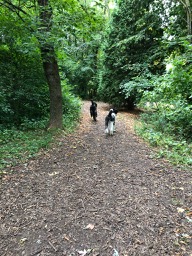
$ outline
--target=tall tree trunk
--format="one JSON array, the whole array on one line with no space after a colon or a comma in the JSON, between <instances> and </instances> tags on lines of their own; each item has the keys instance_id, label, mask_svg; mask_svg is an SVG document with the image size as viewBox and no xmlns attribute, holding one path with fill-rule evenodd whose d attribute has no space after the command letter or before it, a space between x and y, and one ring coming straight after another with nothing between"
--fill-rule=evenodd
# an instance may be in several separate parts
<instances>
[{"instance_id":1,"label":"tall tree trunk","mask_svg":"<svg viewBox=\"0 0 192 256\"><path fill-rule=\"evenodd\" d=\"M46 77L49 88L50 98L50 117L48 129L55 128L62 128L62 100L61 83L59 73L58 64L56 59L54 55L54 49L49 46L49 50L48 52L50 55L48 60L47 61L44 57L43 64L44 72ZM41 47L41 51L43 57L45 52L47 53L45 47Z\"/></svg>"},{"instance_id":2,"label":"tall tree trunk","mask_svg":"<svg viewBox=\"0 0 192 256\"><path fill-rule=\"evenodd\" d=\"M192 8L189 0L180 0L181 4L182 3L186 10L187 18L187 27L188 35L192 35Z\"/></svg>"},{"instance_id":3,"label":"tall tree trunk","mask_svg":"<svg viewBox=\"0 0 192 256\"><path fill-rule=\"evenodd\" d=\"M192 16L191 9L191 5L189 0L185 0L186 4L187 14L187 23L188 31L188 35L192 35Z\"/></svg>"},{"instance_id":4,"label":"tall tree trunk","mask_svg":"<svg viewBox=\"0 0 192 256\"><path fill-rule=\"evenodd\" d=\"M55 54L54 48L51 44L46 42L46 37L47 36L39 38L39 40L41 53L43 64L44 71L47 81L49 87L50 97L50 117L49 124L48 128L62 128L62 99L61 84L57 60ZM50 5L49 4L49 0L38 0L38 2L40 9L40 13L41 29L42 35L48 34L46 33L50 31L52 23L52 10Z\"/></svg>"}]
</instances>

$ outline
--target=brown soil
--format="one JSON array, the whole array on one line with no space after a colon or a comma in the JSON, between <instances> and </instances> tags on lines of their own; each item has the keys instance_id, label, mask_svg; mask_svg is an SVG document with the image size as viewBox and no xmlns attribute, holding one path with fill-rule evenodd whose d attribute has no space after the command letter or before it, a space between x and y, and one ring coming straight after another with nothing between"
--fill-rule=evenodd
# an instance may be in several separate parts
<instances>
[{"instance_id":1,"label":"brown soil","mask_svg":"<svg viewBox=\"0 0 192 256\"><path fill-rule=\"evenodd\" d=\"M15 167L12 174L3 176L0 185L1 206L0 219L1 224L0 237L0 256L76 256L80 255L101 256L162 256L166 255L175 256L192 256L192 171L173 166L162 159L157 160L153 156L155 152L133 133L134 119L138 116L133 113L119 112L117 116L115 136L105 136L104 131L104 120L109 108L105 103L98 103L98 122L92 121L89 115L89 102L85 102L82 111L82 119L79 127L75 133L60 138L59 145L44 153L37 159L30 161L26 164Z\"/></svg>"}]
</instances>

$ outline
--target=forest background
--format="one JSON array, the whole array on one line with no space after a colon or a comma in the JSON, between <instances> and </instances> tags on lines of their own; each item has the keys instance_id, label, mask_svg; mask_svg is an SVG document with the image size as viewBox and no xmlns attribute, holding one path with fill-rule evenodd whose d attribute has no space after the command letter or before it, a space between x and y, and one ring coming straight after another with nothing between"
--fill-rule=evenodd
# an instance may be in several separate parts
<instances>
[{"instance_id":1,"label":"forest background","mask_svg":"<svg viewBox=\"0 0 192 256\"><path fill-rule=\"evenodd\" d=\"M0 0L0 141L1 145L0 154L0 167L3 169L34 156L42 148L47 148L55 137L71 131L79 120L82 100L94 99L107 102L120 109L124 108L130 111L139 107L143 112L136 126L137 133L153 145L159 148L158 157L168 157L173 163L191 166L192 131L192 29L191 0L115 0L53 0Z\"/></svg>"}]
</instances>

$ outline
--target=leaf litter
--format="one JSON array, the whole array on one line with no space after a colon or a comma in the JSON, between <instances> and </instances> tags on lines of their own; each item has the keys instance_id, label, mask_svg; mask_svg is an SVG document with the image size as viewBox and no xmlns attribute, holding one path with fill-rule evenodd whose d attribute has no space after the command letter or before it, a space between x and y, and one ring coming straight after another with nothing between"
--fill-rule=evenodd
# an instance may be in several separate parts
<instances>
[{"instance_id":1,"label":"leaf litter","mask_svg":"<svg viewBox=\"0 0 192 256\"><path fill-rule=\"evenodd\" d=\"M2 256L31 256L35 255L42 256L76 256L80 255L101 256L138 256L142 255L149 256L192 256L192 191L191 187L192 181L192 171L171 165L164 159L154 159L154 150L134 134L134 121L138 116L139 112L118 111L116 125L116 133L112 136L106 136L104 132L104 120L110 107L106 104L98 102L98 122L92 121L89 115L89 102L84 102L82 109L82 119L75 133L61 136L50 151L42 151L41 155L25 164L12 168L12 174L7 170L1 181L0 190L1 199L0 218L1 223L0 238L0 251Z\"/></svg>"}]
</instances>

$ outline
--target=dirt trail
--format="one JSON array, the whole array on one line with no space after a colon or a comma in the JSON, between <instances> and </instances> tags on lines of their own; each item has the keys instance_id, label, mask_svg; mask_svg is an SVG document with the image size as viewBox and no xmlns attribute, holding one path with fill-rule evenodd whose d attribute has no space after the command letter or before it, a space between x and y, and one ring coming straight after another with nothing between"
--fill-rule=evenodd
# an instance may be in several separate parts
<instances>
[{"instance_id":1,"label":"dirt trail","mask_svg":"<svg viewBox=\"0 0 192 256\"><path fill-rule=\"evenodd\" d=\"M117 132L112 136L105 136L104 131L104 119L109 107L103 103L98 103L98 119L96 123L91 120L89 114L89 102L85 102L82 111L82 118L79 128L75 133L62 138L58 146L45 153L37 159L23 165L15 167L15 173L3 177L0 183L0 194L1 198L0 213L1 228L0 233L0 256L76 256L80 255L101 256L162 256L166 255L173 256L192 256L192 172L172 166L163 160L156 160L153 156L154 152L134 134L133 126L135 115L121 111L117 116L116 127Z\"/></svg>"}]
</instances>

